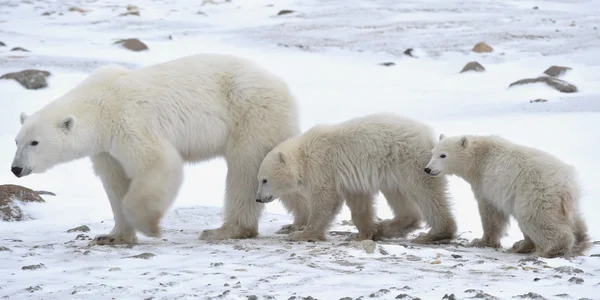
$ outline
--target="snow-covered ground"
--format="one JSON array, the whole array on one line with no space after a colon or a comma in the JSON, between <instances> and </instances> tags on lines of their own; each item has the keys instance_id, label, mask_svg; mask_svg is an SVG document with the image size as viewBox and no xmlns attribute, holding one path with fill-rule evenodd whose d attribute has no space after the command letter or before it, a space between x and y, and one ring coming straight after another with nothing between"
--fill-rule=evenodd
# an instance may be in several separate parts
<instances>
[{"instance_id":1,"label":"snow-covered ground","mask_svg":"<svg viewBox=\"0 0 600 300\"><path fill-rule=\"evenodd\" d=\"M600 292L600 256L600 245L595 245L586 256L572 259L538 259L491 250L463 247L464 242L482 234L478 211L469 186L461 179L451 178L451 190L460 236L454 244L434 246L413 245L406 239L379 241L372 254L369 245L345 241L343 236L333 234L327 243L288 243L273 232L291 220L278 203L269 204L261 222L259 239L207 243L196 238L201 230L220 226L226 168L222 159L187 167L185 184L164 223L165 239L140 238L141 244L131 247L88 247L86 238L109 231L113 224L111 210L99 180L95 178L88 159L61 165L43 174L17 179L9 172L21 110L30 113L72 88L96 67L112 62L135 68L195 53L229 53L251 58L285 78L300 101L303 130L318 123L331 123L374 112L393 111L425 121L446 134L499 134L520 143L543 149L578 167L584 190L582 208L593 240L600 240L600 187L598 183L600 127L600 7L599 1L443 0L326 0L298 1L232 0L203 5L197 0L143 0L134 2L140 9L140 16L119 17L129 3L118 1L0 0L0 40L8 46L0 48L0 74L30 68L52 71L48 89L26 90L14 81L0 80L0 167L0 183L12 183L57 193L56 197L44 196L48 203L28 205L25 209L36 220L0 223L0 246L10 250L0 252L0 296L9 299L283 299L354 299L358 298L397 299L438 299L454 293L455 298L509 299L519 295L536 299L532 292L549 299L597 299ZM512 81L539 75L552 64L573 67L563 78L579 87L580 93L562 94L542 84L507 88ZM117 38L139 38L151 48L146 52L131 52L112 44ZM485 73L458 73L467 62L477 60L486 67ZM522 237L514 221L502 244L506 248ZM488 43L496 50L488 55L469 51L480 40ZM355 231L354 227L341 224L350 217L345 208L332 230ZM378 213L381 218L392 217L384 201L379 201ZM67 233L67 229L86 224L92 231ZM276 16L281 9L295 9L295 14ZM90 11L84 14L68 10L73 5ZM411 47L418 59L401 54ZM44 266L30 271L21 267L40 264ZM9 52L17 46L31 52ZM547 103L529 103L538 98L548 99ZM393 67L380 66L381 62L395 62Z\"/></svg>"}]
</instances>

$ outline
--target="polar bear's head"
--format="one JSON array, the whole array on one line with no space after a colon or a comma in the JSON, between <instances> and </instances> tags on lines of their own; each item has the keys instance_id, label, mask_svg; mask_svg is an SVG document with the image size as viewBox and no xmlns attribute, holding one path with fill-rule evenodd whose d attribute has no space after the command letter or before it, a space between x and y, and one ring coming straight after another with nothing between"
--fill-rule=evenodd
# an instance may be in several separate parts
<instances>
[{"instance_id":1,"label":"polar bear's head","mask_svg":"<svg viewBox=\"0 0 600 300\"><path fill-rule=\"evenodd\" d=\"M256 201L260 203L269 203L284 195L297 191L300 185L298 174L295 167L293 158L277 148L267 154L260 167L258 174L258 189Z\"/></svg>"},{"instance_id":2,"label":"polar bear's head","mask_svg":"<svg viewBox=\"0 0 600 300\"><path fill-rule=\"evenodd\" d=\"M26 176L32 173L41 173L57 164L70 160L74 149L78 149L82 146L76 144L84 142L72 137L76 122L74 117L70 115L58 116L48 115L44 115L37 113L29 117L25 113L21 113L20 118L22 126L15 139L17 149L13 161L11 169L12 173L18 177Z\"/></svg>"},{"instance_id":3,"label":"polar bear's head","mask_svg":"<svg viewBox=\"0 0 600 300\"><path fill-rule=\"evenodd\" d=\"M437 143L432 150L432 156L429 162L424 169L426 173L433 177L441 176L445 174L453 174L463 166L465 161L463 158L468 154L467 149L469 146L469 139L465 136L446 137L444 134L441 134Z\"/></svg>"}]
</instances>

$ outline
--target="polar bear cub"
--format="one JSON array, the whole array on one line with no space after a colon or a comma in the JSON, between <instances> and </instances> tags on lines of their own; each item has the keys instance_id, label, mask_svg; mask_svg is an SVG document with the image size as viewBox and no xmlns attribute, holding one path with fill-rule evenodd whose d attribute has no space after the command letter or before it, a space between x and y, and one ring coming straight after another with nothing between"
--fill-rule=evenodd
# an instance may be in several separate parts
<instances>
[{"instance_id":1,"label":"polar bear cub","mask_svg":"<svg viewBox=\"0 0 600 300\"><path fill-rule=\"evenodd\" d=\"M564 163L555 157L540 150L516 144L497 136L464 136L446 137L442 134L432 151L432 156L424 171L433 177L439 177L444 174L457 175L469 183L477 201L483 228L483 237L472 242L473 246L501 247L500 240L511 216L515 217L524 236L523 240L515 243L511 251L518 253L536 252L539 256L548 257L580 255L590 246L585 223L579 213L579 202L580 192L574 168Z\"/></svg>"},{"instance_id":2,"label":"polar bear cub","mask_svg":"<svg viewBox=\"0 0 600 300\"><path fill-rule=\"evenodd\" d=\"M211 240L249 238L257 236L259 219L264 205L254 202L257 186L256 177L260 164L267 153L279 143L300 133L299 121L296 101L284 80L253 62L236 56L213 54L198 54L132 70L117 66L106 66L95 71L70 91L29 116L21 114L22 126L15 139L17 147L11 170L18 177L44 172L56 165L90 156L96 174L100 177L114 214L115 227L110 233L97 236L93 244L131 244L137 242L136 230L150 237L159 237L162 231L159 223L178 194L183 178L183 163L204 161L217 157L224 158L227 164L224 222L221 227L203 231L200 238ZM282 198L283 203L292 211L297 204L289 204Z\"/></svg>"},{"instance_id":3,"label":"polar bear cub","mask_svg":"<svg viewBox=\"0 0 600 300\"><path fill-rule=\"evenodd\" d=\"M456 231L456 224L447 199L447 182L443 177L435 178L429 177L422 171L429 159L429 152L436 142L432 130L426 125L401 116L389 114L375 114L353 119L334 125L317 125L301 135L290 139L276 146L263 160L258 173L258 183L257 202L267 203L287 195L295 195L308 201L308 221L303 230L290 233L288 238L292 240L325 240L325 234L345 200L351 212L351 217L359 232L358 239L376 239L382 237L402 237L419 226L423 217L431 229L427 234L422 234L413 241L423 243L451 239ZM381 190L394 214L394 219L377 223L373 207L374 198Z\"/></svg>"}]
</instances>

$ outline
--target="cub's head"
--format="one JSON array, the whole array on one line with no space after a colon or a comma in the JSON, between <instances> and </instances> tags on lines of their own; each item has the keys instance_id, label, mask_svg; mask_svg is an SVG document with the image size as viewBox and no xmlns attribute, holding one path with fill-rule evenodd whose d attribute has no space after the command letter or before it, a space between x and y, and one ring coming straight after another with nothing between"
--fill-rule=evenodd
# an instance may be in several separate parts
<instances>
[{"instance_id":1,"label":"cub's head","mask_svg":"<svg viewBox=\"0 0 600 300\"><path fill-rule=\"evenodd\" d=\"M298 190L300 185L299 177L293 164L293 160L286 154L276 148L267 154L260 167L258 174L258 189L256 201L260 203L269 203L282 196Z\"/></svg>"},{"instance_id":2,"label":"cub's head","mask_svg":"<svg viewBox=\"0 0 600 300\"><path fill-rule=\"evenodd\" d=\"M59 163L64 162L73 150L79 148L77 139L72 139L71 135L75 127L75 118L69 115L58 117L44 117L39 114L35 114L30 117L21 112L20 119L22 126L15 139L17 149L12 163L11 170L14 175L18 177L23 177L33 173L41 173Z\"/></svg>"},{"instance_id":3,"label":"cub's head","mask_svg":"<svg viewBox=\"0 0 600 300\"><path fill-rule=\"evenodd\" d=\"M426 173L433 177L441 176L445 174L453 174L464 165L465 160L462 158L467 154L467 150L469 146L469 139L465 136L444 137L445 135L441 134L437 143L432 150L432 156L429 162L424 169Z\"/></svg>"}]
</instances>

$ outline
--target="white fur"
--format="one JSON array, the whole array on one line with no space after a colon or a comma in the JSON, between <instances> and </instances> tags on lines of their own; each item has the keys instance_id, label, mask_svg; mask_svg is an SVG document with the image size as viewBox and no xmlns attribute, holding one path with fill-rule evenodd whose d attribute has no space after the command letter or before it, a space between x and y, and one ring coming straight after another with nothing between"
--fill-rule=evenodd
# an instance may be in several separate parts
<instances>
[{"instance_id":1,"label":"white fur","mask_svg":"<svg viewBox=\"0 0 600 300\"><path fill-rule=\"evenodd\" d=\"M478 204L484 231L483 237L472 242L474 246L500 247L500 240L511 215L515 217L524 235L524 240L514 245L513 250L520 253L536 251L538 255L547 257L579 255L589 247L586 227L579 213L579 202L580 192L574 168L564 163L555 157L540 150L515 144L499 136L465 136L447 137L441 135L440 140L432 150L432 157L425 170L432 176L440 176L446 174L454 174L466 180L471 186Z\"/></svg>"},{"instance_id":2,"label":"white fur","mask_svg":"<svg viewBox=\"0 0 600 300\"><path fill-rule=\"evenodd\" d=\"M257 236L258 221L264 205L255 202L256 176L262 159L278 143L299 133L299 121L295 101L283 80L246 59L225 55L203 54L191 56L134 70L113 66L101 67L73 89L30 116L21 115L22 127L16 138L17 148L13 166L24 170L18 176L43 172L54 165L85 157L91 157L95 171L102 181L114 212L115 226L111 234L97 237L96 243L132 243L136 241L136 229L149 236L160 236L159 221L176 197L183 178L183 163L198 162L217 157L226 158L228 169L226 181L225 222L221 228L203 231L202 238L209 239L244 238ZM34 139L40 144L32 147Z\"/></svg>"},{"instance_id":3,"label":"white fur","mask_svg":"<svg viewBox=\"0 0 600 300\"><path fill-rule=\"evenodd\" d=\"M261 165L258 176L259 187L256 200L266 203L278 198L293 195L298 199L304 198L310 204L305 207L310 211L303 210L308 217L305 230L292 233L289 238L296 240L324 240L326 230L345 200L352 213L352 218L359 231L359 239L372 239L380 237L404 236L410 231L417 228L423 215L432 228L429 233L418 238L416 242L429 242L452 238L457 229L447 201L445 178L431 178L422 171L429 158L429 152L436 141L429 127L407 118L390 114L375 114L334 125L317 125L302 135L288 140L275 147L265 158ZM395 219L376 224L373 206L373 199L379 191L383 192L395 215Z\"/></svg>"}]
</instances>

